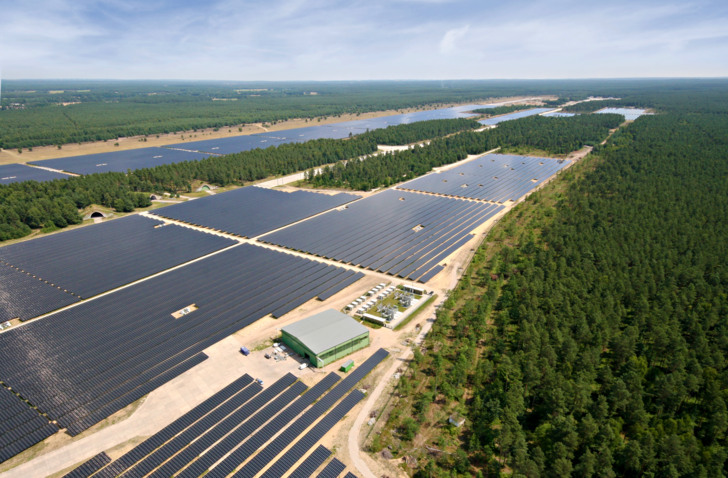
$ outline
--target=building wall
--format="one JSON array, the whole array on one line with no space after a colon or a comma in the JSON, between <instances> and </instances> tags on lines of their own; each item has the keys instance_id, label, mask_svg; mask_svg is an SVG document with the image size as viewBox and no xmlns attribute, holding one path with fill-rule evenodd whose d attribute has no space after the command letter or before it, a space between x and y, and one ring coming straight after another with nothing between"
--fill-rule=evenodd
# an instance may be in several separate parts
<instances>
[{"instance_id":1,"label":"building wall","mask_svg":"<svg viewBox=\"0 0 728 478\"><path fill-rule=\"evenodd\" d=\"M293 336L283 331L282 334L282 341L294 351L301 355L309 358L313 366L320 368L363 348L369 346L370 342L369 337L369 331L363 334L350 340L346 341L339 345L322 353L317 356L300 342Z\"/></svg>"}]
</instances>

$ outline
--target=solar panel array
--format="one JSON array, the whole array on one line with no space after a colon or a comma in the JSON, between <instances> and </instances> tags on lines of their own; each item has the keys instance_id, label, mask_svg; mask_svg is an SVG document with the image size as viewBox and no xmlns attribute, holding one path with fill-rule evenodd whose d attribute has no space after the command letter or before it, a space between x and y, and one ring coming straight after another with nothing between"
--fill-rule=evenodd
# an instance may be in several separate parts
<instances>
[{"instance_id":1,"label":"solar panel array","mask_svg":"<svg viewBox=\"0 0 728 478\"><path fill-rule=\"evenodd\" d=\"M252 150L258 148L264 149L269 147L287 143L302 142L321 138L334 139L348 138L350 133L354 135L395 125L438 119L445 119L466 118L475 115L467 112L473 109L484 107L480 105L466 105L462 106L402 114L323 125L319 125L250 135L177 143L168 147L218 154L228 154Z\"/></svg>"},{"instance_id":2,"label":"solar panel array","mask_svg":"<svg viewBox=\"0 0 728 478\"><path fill-rule=\"evenodd\" d=\"M297 382L274 400L220 441L228 426L219 427L212 431L160 469L151 476L171 476L170 470L176 471L196 458L198 458L178 476L192 476L197 477L203 473L212 465L258 430L264 424L299 397L299 396L309 388L301 382Z\"/></svg>"},{"instance_id":3,"label":"solar panel array","mask_svg":"<svg viewBox=\"0 0 728 478\"><path fill-rule=\"evenodd\" d=\"M260 476L263 478L280 478L289 470L328 432L349 412L366 396L360 390L354 390L328 413L308 432L292 447L267 470ZM242 471L238 474L234 475L240 477L245 476Z\"/></svg>"},{"instance_id":4,"label":"solar panel array","mask_svg":"<svg viewBox=\"0 0 728 478\"><path fill-rule=\"evenodd\" d=\"M347 466L338 460L339 459L334 458L317 476L317 478L336 478L342 473Z\"/></svg>"},{"instance_id":5,"label":"solar panel array","mask_svg":"<svg viewBox=\"0 0 728 478\"><path fill-rule=\"evenodd\" d=\"M44 319L0 334L0 378L74 436L124 407L203 360L201 351L268 314L281 315L357 274L357 272L243 243L213 256L57 313ZM171 314L193 304L199 308L177 319Z\"/></svg>"},{"instance_id":6,"label":"solar panel array","mask_svg":"<svg viewBox=\"0 0 728 478\"><path fill-rule=\"evenodd\" d=\"M240 377L156 433L123 455L96 475L95 478L111 478L119 475L179 433L213 410L221 404L250 384L254 380L247 373Z\"/></svg>"},{"instance_id":7,"label":"solar panel array","mask_svg":"<svg viewBox=\"0 0 728 478\"><path fill-rule=\"evenodd\" d=\"M357 383L390 354L385 349L380 349L366 361L351 373L328 393L297 419L293 422L280 434L233 475L237 478L254 476L270 463L287 447L348 392ZM286 467L286 463L295 464L303 454L291 462L289 461L300 453L301 448L305 448L304 452L312 447L318 439L312 441L318 434L309 435L307 434L302 441L303 445L293 447L281 457L281 469L285 468L284 472L291 467ZM344 410L336 422L362 398L363 394L357 391L345 400L330 415L337 416ZM311 431L318 430L317 433L329 426L317 424ZM276 467L276 471L268 470L263 476L273 473L274 477L280 470ZM290 454L290 458L285 458Z\"/></svg>"},{"instance_id":8,"label":"solar panel array","mask_svg":"<svg viewBox=\"0 0 728 478\"><path fill-rule=\"evenodd\" d=\"M332 452L322 445L320 445L307 459L289 475L289 478L308 478L328 459Z\"/></svg>"},{"instance_id":9,"label":"solar panel array","mask_svg":"<svg viewBox=\"0 0 728 478\"><path fill-rule=\"evenodd\" d=\"M22 320L26 320L74 303L80 300L79 298L28 274L0 262L0 321L3 322L18 318Z\"/></svg>"},{"instance_id":10,"label":"solar panel array","mask_svg":"<svg viewBox=\"0 0 728 478\"><path fill-rule=\"evenodd\" d=\"M643 115L649 114L644 109L628 108L605 108L595 112L601 114L619 114L624 116L626 120L634 121L638 118Z\"/></svg>"},{"instance_id":11,"label":"solar panel array","mask_svg":"<svg viewBox=\"0 0 728 478\"><path fill-rule=\"evenodd\" d=\"M348 472L345 476L344 478L357 478L352 472Z\"/></svg>"},{"instance_id":12,"label":"solar panel array","mask_svg":"<svg viewBox=\"0 0 728 478\"><path fill-rule=\"evenodd\" d=\"M70 176L64 174L43 169L33 167L22 164L8 164L6 165L0 165L0 184L9 184L17 182L29 181L31 180L40 182L58 179L66 179Z\"/></svg>"},{"instance_id":13,"label":"solar panel array","mask_svg":"<svg viewBox=\"0 0 728 478\"><path fill-rule=\"evenodd\" d=\"M496 125L500 123L505 121L514 120L526 117L540 114L545 113L551 110L551 108L533 108L535 109L524 110L520 111L479 121L482 125Z\"/></svg>"},{"instance_id":14,"label":"solar panel array","mask_svg":"<svg viewBox=\"0 0 728 478\"><path fill-rule=\"evenodd\" d=\"M211 155L194 151L186 151L168 148L150 147L124 151L118 151L36 161L29 162L35 165L84 175L108 172L125 172L138 169L154 167L165 164L171 164L202 159Z\"/></svg>"},{"instance_id":15,"label":"solar panel array","mask_svg":"<svg viewBox=\"0 0 728 478\"><path fill-rule=\"evenodd\" d=\"M480 157L450 170L426 175L398 186L401 189L433 193L450 196L502 203L517 200L567 165L566 161L548 158L493 154Z\"/></svg>"},{"instance_id":16,"label":"solar panel array","mask_svg":"<svg viewBox=\"0 0 728 478\"><path fill-rule=\"evenodd\" d=\"M344 193L332 195L302 191L298 191L290 193L277 190L254 187L246 187L171 206L155 211L156 215L245 237L254 237L306 218L359 199L360 196Z\"/></svg>"},{"instance_id":17,"label":"solar panel array","mask_svg":"<svg viewBox=\"0 0 728 478\"><path fill-rule=\"evenodd\" d=\"M0 386L0 463L36 444L59 431L58 427L52 424L24 401L12 392L4 387Z\"/></svg>"},{"instance_id":18,"label":"solar panel array","mask_svg":"<svg viewBox=\"0 0 728 478\"><path fill-rule=\"evenodd\" d=\"M435 266L472 238L471 232L500 211L502 206L478 202L458 200L395 190L388 190L351 204L344 210L330 212L262 237L260 241L270 243L405 278L416 280L423 277Z\"/></svg>"},{"instance_id":19,"label":"solar panel array","mask_svg":"<svg viewBox=\"0 0 728 478\"><path fill-rule=\"evenodd\" d=\"M0 248L0 261L83 298L87 298L132 282L235 244L237 241L175 225L166 225L162 222L137 215L34 239Z\"/></svg>"},{"instance_id":20,"label":"solar panel array","mask_svg":"<svg viewBox=\"0 0 728 478\"><path fill-rule=\"evenodd\" d=\"M87 478L106 465L111 462L111 458L104 452L102 452L67 474L62 478Z\"/></svg>"}]
</instances>

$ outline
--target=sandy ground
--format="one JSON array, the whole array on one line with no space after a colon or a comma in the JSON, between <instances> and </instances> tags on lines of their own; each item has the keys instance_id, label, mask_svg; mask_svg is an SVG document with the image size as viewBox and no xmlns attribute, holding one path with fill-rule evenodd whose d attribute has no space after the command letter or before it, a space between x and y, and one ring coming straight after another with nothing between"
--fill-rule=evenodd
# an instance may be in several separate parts
<instances>
[{"instance_id":1,"label":"sandy ground","mask_svg":"<svg viewBox=\"0 0 728 478\"><path fill-rule=\"evenodd\" d=\"M285 130L302 127L336 123L362 119L374 118L412 112L446 108L471 103L462 103L451 103L436 107L414 108L364 113L358 116L354 114L348 114L337 117L330 117L320 122L316 120L294 119L278 123L264 128L261 123L247 125L238 131L239 125L226 128L221 128L215 132L213 128L191 132L183 132L176 134L171 134L150 135L146 141L140 141L141 137L131 137L105 141L64 145L60 150L55 146L34 147L32 152L24 148L21 155L16 149L0 150L0 165L49 159L108 152L130 150L149 147L170 145L187 141L196 141ZM480 104L486 104L517 101L528 97L508 97L506 98L494 98L478 102ZM113 145L119 142L119 146Z\"/></svg>"}]
</instances>

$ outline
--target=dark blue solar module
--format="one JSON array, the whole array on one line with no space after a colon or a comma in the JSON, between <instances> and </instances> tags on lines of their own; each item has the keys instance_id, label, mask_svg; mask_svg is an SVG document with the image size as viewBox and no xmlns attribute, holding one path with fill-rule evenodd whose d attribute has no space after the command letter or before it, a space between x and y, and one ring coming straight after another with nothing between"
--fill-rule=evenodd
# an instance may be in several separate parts
<instances>
[{"instance_id":1,"label":"dark blue solar module","mask_svg":"<svg viewBox=\"0 0 728 478\"><path fill-rule=\"evenodd\" d=\"M24 321L52 311L79 301L79 298L38 278L9 266L0 262L0 321L3 322L17 318Z\"/></svg>"},{"instance_id":2,"label":"dark blue solar module","mask_svg":"<svg viewBox=\"0 0 728 478\"><path fill-rule=\"evenodd\" d=\"M0 334L0 379L45 414L74 436L160 386L206 358L201 352L224 338L304 296L317 295L335 286L337 277L344 281L353 271L248 244L241 244L206 258L76 306ZM196 308L184 315L174 314L192 305Z\"/></svg>"},{"instance_id":3,"label":"dark blue solar module","mask_svg":"<svg viewBox=\"0 0 728 478\"><path fill-rule=\"evenodd\" d=\"M0 386L0 463L23 451L59 431L58 427L49 423L48 419L39 414L37 410L33 409L22 399L4 387Z\"/></svg>"},{"instance_id":4,"label":"dark blue solar module","mask_svg":"<svg viewBox=\"0 0 728 478\"><path fill-rule=\"evenodd\" d=\"M84 175L107 172L125 172L138 169L149 168L165 164L169 164L202 159L211 155L198 152L187 151L165 148L152 147L123 151L119 151L53 159L31 162L31 164Z\"/></svg>"},{"instance_id":5,"label":"dark blue solar module","mask_svg":"<svg viewBox=\"0 0 728 478\"><path fill-rule=\"evenodd\" d=\"M83 298L87 298L159 272L237 243L237 241L175 225L163 226L163 222L137 215L127 217L43 237L0 248L0 263L12 266L64 290ZM18 301L26 295L19 295ZM59 303L53 310L63 305Z\"/></svg>"},{"instance_id":6,"label":"dark blue solar module","mask_svg":"<svg viewBox=\"0 0 728 478\"><path fill-rule=\"evenodd\" d=\"M290 193L272 189L261 188L253 186L238 189L167 207L154 211L156 215L245 237L254 237L361 198L356 195L343 193L332 195L302 191L297 191Z\"/></svg>"},{"instance_id":7,"label":"dark blue solar module","mask_svg":"<svg viewBox=\"0 0 728 478\"><path fill-rule=\"evenodd\" d=\"M398 186L399 189L434 193L448 196L459 197L502 203L510 200L515 201L566 166L569 162L552 158L547 158L494 154L489 154L444 172L431 173Z\"/></svg>"},{"instance_id":8,"label":"dark blue solar module","mask_svg":"<svg viewBox=\"0 0 728 478\"><path fill-rule=\"evenodd\" d=\"M277 245L405 278L416 279L422 276L440 260L453 252L471 237L471 232L499 212L504 206L479 202L458 200L397 190L388 190L350 204L346 209L332 211L264 236L259 241Z\"/></svg>"},{"instance_id":9,"label":"dark blue solar module","mask_svg":"<svg viewBox=\"0 0 728 478\"><path fill-rule=\"evenodd\" d=\"M467 105L456 107L410 113L324 125L319 125L245 136L240 136L174 144L169 147L219 154L227 154L251 150L257 148L265 148L285 143L300 142L316 139L341 139L349 137L350 133L354 135L360 134L370 130L385 128L389 126L438 119L446 119L465 118L478 115L467 113L473 109L485 107L482 105Z\"/></svg>"},{"instance_id":10,"label":"dark blue solar module","mask_svg":"<svg viewBox=\"0 0 728 478\"><path fill-rule=\"evenodd\" d=\"M6 165L0 165L0 184L7 184L32 180L40 182L49 181L56 179L66 179L70 176L64 174L33 167L22 164L8 164Z\"/></svg>"},{"instance_id":11,"label":"dark blue solar module","mask_svg":"<svg viewBox=\"0 0 728 478\"><path fill-rule=\"evenodd\" d=\"M500 116L479 121L482 125L496 125L501 122L506 121L518 119L530 116L536 115L547 112L553 110L550 108L536 108L528 110L524 110Z\"/></svg>"}]
</instances>

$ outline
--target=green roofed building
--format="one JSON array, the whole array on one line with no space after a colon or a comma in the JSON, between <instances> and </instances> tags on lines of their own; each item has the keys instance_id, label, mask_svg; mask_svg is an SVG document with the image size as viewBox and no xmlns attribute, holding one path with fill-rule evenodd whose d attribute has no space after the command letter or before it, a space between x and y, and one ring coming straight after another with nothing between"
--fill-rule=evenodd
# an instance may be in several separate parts
<instances>
[{"instance_id":1,"label":"green roofed building","mask_svg":"<svg viewBox=\"0 0 728 478\"><path fill-rule=\"evenodd\" d=\"M329 309L322 312L282 328L282 341L297 353L309 359L312 365L320 368L369 345L369 330L349 316L333 309Z\"/></svg>"}]
</instances>

